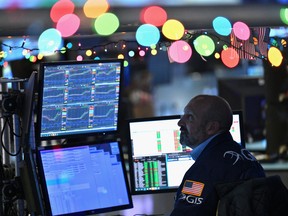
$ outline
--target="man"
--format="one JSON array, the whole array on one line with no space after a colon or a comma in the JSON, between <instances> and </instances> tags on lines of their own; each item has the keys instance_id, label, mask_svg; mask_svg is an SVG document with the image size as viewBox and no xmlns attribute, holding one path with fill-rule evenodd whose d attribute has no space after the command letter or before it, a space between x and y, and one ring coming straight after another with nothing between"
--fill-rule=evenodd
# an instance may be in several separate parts
<instances>
[{"instance_id":1,"label":"man","mask_svg":"<svg viewBox=\"0 0 288 216\"><path fill-rule=\"evenodd\" d=\"M218 201L219 199L215 187L218 184L239 181L259 177L266 177L262 167L249 151L241 147L238 143L234 141L229 131L232 124L233 118L231 107L223 98L217 96L207 95L200 95L191 99L184 109L184 114L181 118L178 123L181 132L180 139L181 144L192 148L191 156L196 161L189 169L184 176L181 184L178 189L175 199L175 206L170 216L205 216L216 215Z\"/></svg>"}]
</instances>

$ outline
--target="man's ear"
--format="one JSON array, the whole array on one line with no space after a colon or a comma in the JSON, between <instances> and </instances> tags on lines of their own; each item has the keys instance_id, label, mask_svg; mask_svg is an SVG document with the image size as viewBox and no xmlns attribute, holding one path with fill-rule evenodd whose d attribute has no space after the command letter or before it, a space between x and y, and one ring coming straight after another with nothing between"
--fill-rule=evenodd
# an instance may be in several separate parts
<instances>
[{"instance_id":1,"label":"man's ear","mask_svg":"<svg viewBox=\"0 0 288 216\"><path fill-rule=\"evenodd\" d=\"M206 126L206 130L207 134L212 135L217 133L217 131L218 133L220 129L220 125L219 122L215 121L211 121L209 122L208 122Z\"/></svg>"}]
</instances>

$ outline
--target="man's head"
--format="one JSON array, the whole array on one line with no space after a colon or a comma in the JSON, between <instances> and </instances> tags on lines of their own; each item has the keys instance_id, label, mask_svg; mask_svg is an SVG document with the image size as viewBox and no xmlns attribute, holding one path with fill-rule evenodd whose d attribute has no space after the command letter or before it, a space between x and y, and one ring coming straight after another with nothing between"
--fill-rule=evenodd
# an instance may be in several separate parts
<instances>
[{"instance_id":1,"label":"man's head","mask_svg":"<svg viewBox=\"0 0 288 216\"><path fill-rule=\"evenodd\" d=\"M210 95L198 95L190 100L184 109L184 114L178 122L181 132L180 138L180 142L182 145L186 145L192 148L194 148L205 140L214 135L222 131L229 131L232 124L233 117L231 108L227 101L222 98L218 96Z\"/></svg>"}]
</instances>

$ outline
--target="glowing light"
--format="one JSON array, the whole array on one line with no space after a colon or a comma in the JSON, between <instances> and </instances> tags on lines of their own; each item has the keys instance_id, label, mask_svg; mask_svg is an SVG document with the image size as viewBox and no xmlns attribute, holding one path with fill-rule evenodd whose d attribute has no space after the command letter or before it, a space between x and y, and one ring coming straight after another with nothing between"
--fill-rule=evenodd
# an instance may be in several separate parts
<instances>
[{"instance_id":1,"label":"glowing light","mask_svg":"<svg viewBox=\"0 0 288 216\"><path fill-rule=\"evenodd\" d=\"M91 50L87 50L86 52L86 56L91 56L92 55L92 51Z\"/></svg>"},{"instance_id":2,"label":"glowing light","mask_svg":"<svg viewBox=\"0 0 288 216\"><path fill-rule=\"evenodd\" d=\"M250 36L250 30L249 28L245 23L241 22L237 22L233 24L233 31L236 37L240 39L241 40L248 40Z\"/></svg>"},{"instance_id":3,"label":"glowing light","mask_svg":"<svg viewBox=\"0 0 288 216\"><path fill-rule=\"evenodd\" d=\"M167 14L165 10L161 7L157 6L150 6L148 7L147 7L142 10L141 9L140 17L140 21L143 23L150 24L158 27L163 25L167 20Z\"/></svg>"},{"instance_id":4,"label":"glowing light","mask_svg":"<svg viewBox=\"0 0 288 216\"><path fill-rule=\"evenodd\" d=\"M75 7L74 3L69 0L59 0L59 1L55 3L52 7L50 11L50 17L52 20L52 21L56 23L61 17L67 14L72 14L74 11Z\"/></svg>"},{"instance_id":5,"label":"glowing light","mask_svg":"<svg viewBox=\"0 0 288 216\"><path fill-rule=\"evenodd\" d=\"M187 42L179 40L180 41L173 42L171 46L169 47L168 52L169 57L174 61L180 63L184 63L188 61L192 55L192 50L190 46Z\"/></svg>"},{"instance_id":6,"label":"glowing light","mask_svg":"<svg viewBox=\"0 0 288 216\"><path fill-rule=\"evenodd\" d=\"M205 35L200 35L195 39L193 43L194 45L195 50L201 55L204 56L208 56L212 55L215 50L215 44L214 42L209 36Z\"/></svg>"},{"instance_id":7,"label":"glowing light","mask_svg":"<svg viewBox=\"0 0 288 216\"><path fill-rule=\"evenodd\" d=\"M82 61L83 60L83 56L79 55L76 57L77 62L78 61Z\"/></svg>"},{"instance_id":8,"label":"glowing light","mask_svg":"<svg viewBox=\"0 0 288 216\"><path fill-rule=\"evenodd\" d=\"M100 60L100 56L99 58L98 56L93 59L95 60Z\"/></svg>"},{"instance_id":9,"label":"glowing light","mask_svg":"<svg viewBox=\"0 0 288 216\"><path fill-rule=\"evenodd\" d=\"M4 51L0 51L0 58L4 58L5 54L5 52Z\"/></svg>"},{"instance_id":10,"label":"glowing light","mask_svg":"<svg viewBox=\"0 0 288 216\"><path fill-rule=\"evenodd\" d=\"M23 57L24 56L28 54L26 53L30 52L26 49L25 48L22 52Z\"/></svg>"},{"instance_id":11,"label":"glowing light","mask_svg":"<svg viewBox=\"0 0 288 216\"><path fill-rule=\"evenodd\" d=\"M160 33L158 28L152 25L148 24L144 24L140 26L139 27L136 32L136 39L137 41L140 45L149 47L152 45L153 45L157 44L160 38Z\"/></svg>"},{"instance_id":12,"label":"glowing light","mask_svg":"<svg viewBox=\"0 0 288 216\"><path fill-rule=\"evenodd\" d=\"M84 5L83 10L86 17L91 18L96 18L102 14L107 12L108 11L110 6L109 5L108 1L104 0L87 0L85 4Z\"/></svg>"},{"instance_id":13,"label":"glowing light","mask_svg":"<svg viewBox=\"0 0 288 216\"><path fill-rule=\"evenodd\" d=\"M152 49L156 49L156 44L154 44L149 47Z\"/></svg>"},{"instance_id":14,"label":"glowing light","mask_svg":"<svg viewBox=\"0 0 288 216\"><path fill-rule=\"evenodd\" d=\"M131 51L128 52L128 54L130 57L134 57L135 53L135 52L131 50Z\"/></svg>"},{"instance_id":15,"label":"glowing light","mask_svg":"<svg viewBox=\"0 0 288 216\"><path fill-rule=\"evenodd\" d=\"M151 52L152 55L156 55L157 54L157 50L156 49L152 49Z\"/></svg>"},{"instance_id":16,"label":"glowing light","mask_svg":"<svg viewBox=\"0 0 288 216\"><path fill-rule=\"evenodd\" d=\"M224 49L222 50L221 55L221 59L224 65L225 65L230 68L233 68L237 66L240 60L239 61L239 56L235 49L234 49L230 47L226 49Z\"/></svg>"},{"instance_id":17,"label":"glowing light","mask_svg":"<svg viewBox=\"0 0 288 216\"><path fill-rule=\"evenodd\" d=\"M37 56L38 59L41 60L42 60L44 56L42 55L44 54L39 53Z\"/></svg>"},{"instance_id":18,"label":"glowing light","mask_svg":"<svg viewBox=\"0 0 288 216\"><path fill-rule=\"evenodd\" d=\"M281 52L278 48L274 47L271 47L268 51L268 59L269 61L272 65L277 67L280 66L283 60L283 56Z\"/></svg>"},{"instance_id":19,"label":"glowing light","mask_svg":"<svg viewBox=\"0 0 288 216\"><path fill-rule=\"evenodd\" d=\"M60 51L62 54L66 53L67 49L64 47L63 46L60 50Z\"/></svg>"},{"instance_id":20,"label":"glowing light","mask_svg":"<svg viewBox=\"0 0 288 216\"><path fill-rule=\"evenodd\" d=\"M214 54L214 56L217 60L218 59L221 57L219 53L218 52Z\"/></svg>"},{"instance_id":21,"label":"glowing light","mask_svg":"<svg viewBox=\"0 0 288 216\"><path fill-rule=\"evenodd\" d=\"M181 39L184 34L185 30L183 25L180 21L173 19L169 19L171 20L167 20L162 27L162 32L166 38L173 40L177 40Z\"/></svg>"},{"instance_id":22,"label":"glowing light","mask_svg":"<svg viewBox=\"0 0 288 216\"><path fill-rule=\"evenodd\" d=\"M99 35L110 35L112 34L118 29L119 25L119 21L117 16L112 13L105 13L101 15L96 19L94 24L95 30Z\"/></svg>"},{"instance_id":23,"label":"glowing light","mask_svg":"<svg viewBox=\"0 0 288 216\"><path fill-rule=\"evenodd\" d=\"M38 40L38 47L40 52L45 55L52 54L57 50L59 50L60 47L62 43L61 33L56 29L52 28L45 30L40 36Z\"/></svg>"},{"instance_id":24,"label":"glowing light","mask_svg":"<svg viewBox=\"0 0 288 216\"><path fill-rule=\"evenodd\" d=\"M31 53L28 52L24 57L27 59L29 59L31 57Z\"/></svg>"},{"instance_id":25,"label":"glowing light","mask_svg":"<svg viewBox=\"0 0 288 216\"><path fill-rule=\"evenodd\" d=\"M139 52L139 56L141 56L141 57L145 56L145 51L144 50L140 50Z\"/></svg>"},{"instance_id":26,"label":"glowing light","mask_svg":"<svg viewBox=\"0 0 288 216\"><path fill-rule=\"evenodd\" d=\"M73 45L70 41L69 44L68 42L66 46L69 50L70 49L74 46Z\"/></svg>"},{"instance_id":27,"label":"glowing light","mask_svg":"<svg viewBox=\"0 0 288 216\"><path fill-rule=\"evenodd\" d=\"M127 60L124 60L123 65L124 67L128 67L129 63Z\"/></svg>"},{"instance_id":28,"label":"glowing light","mask_svg":"<svg viewBox=\"0 0 288 216\"><path fill-rule=\"evenodd\" d=\"M34 56L30 56L29 59L29 61L35 63L37 60L36 56L32 55Z\"/></svg>"},{"instance_id":29,"label":"glowing light","mask_svg":"<svg viewBox=\"0 0 288 216\"><path fill-rule=\"evenodd\" d=\"M73 14L67 14L60 18L56 26L56 29L61 33L62 37L67 37L71 36L76 33L76 32L79 28L80 24L80 19L77 15Z\"/></svg>"},{"instance_id":30,"label":"glowing light","mask_svg":"<svg viewBox=\"0 0 288 216\"><path fill-rule=\"evenodd\" d=\"M232 29L232 26L230 22L227 18L219 16L214 19L212 25L213 23L213 27L216 32L220 35L227 36L231 33Z\"/></svg>"},{"instance_id":31,"label":"glowing light","mask_svg":"<svg viewBox=\"0 0 288 216\"><path fill-rule=\"evenodd\" d=\"M124 59L124 55L123 54L119 54L118 57L118 59Z\"/></svg>"},{"instance_id":32,"label":"glowing light","mask_svg":"<svg viewBox=\"0 0 288 216\"><path fill-rule=\"evenodd\" d=\"M285 39L281 39L281 43L283 46L284 47L288 46L287 45L287 41Z\"/></svg>"}]
</instances>

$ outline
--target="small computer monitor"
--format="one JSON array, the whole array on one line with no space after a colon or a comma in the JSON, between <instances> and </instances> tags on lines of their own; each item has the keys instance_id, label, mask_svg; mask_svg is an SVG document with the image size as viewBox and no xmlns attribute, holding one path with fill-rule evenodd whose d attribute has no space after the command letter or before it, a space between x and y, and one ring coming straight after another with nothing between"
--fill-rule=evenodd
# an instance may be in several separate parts
<instances>
[{"instance_id":1,"label":"small computer monitor","mask_svg":"<svg viewBox=\"0 0 288 216\"><path fill-rule=\"evenodd\" d=\"M104 60L74 61L50 62L42 62L40 65L38 91L38 103L36 135L37 140L66 139L79 137L79 135L92 136L96 137L97 135L102 136L109 134L113 134L118 132L120 98L120 94L123 65L123 60L117 59L109 59Z\"/></svg>"},{"instance_id":2,"label":"small computer monitor","mask_svg":"<svg viewBox=\"0 0 288 216\"><path fill-rule=\"evenodd\" d=\"M240 110L235 111L234 109L233 114L233 121L230 130L230 132L234 140L235 141L241 145L241 146L245 148L246 147L244 125L243 114L244 113Z\"/></svg>"},{"instance_id":3,"label":"small computer monitor","mask_svg":"<svg viewBox=\"0 0 288 216\"><path fill-rule=\"evenodd\" d=\"M129 153L129 164L131 189L131 193L136 195L141 194L145 194L169 192L175 192L180 184L185 173L194 162L191 156L192 149L186 146L180 144L180 129L177 124L180 119L181 115L172 115L168 116L161 116L145 118L128 119L129 131L128 147ZM234 140L239 143L239 145L245 146L243 126L242 123L242 111L233 111L233 123L230 130Z\"/></svg>"},{"instance_id":4,"label":"small computer monitor","mask_svg":"<svg viewBox=\"0 0 288 216\"><path fill-rule=\"evenodd\" d=\"M78 145L58 145L42 147L37 147L37 157L39 173L39 177L43 187L44 203L47 211L47 215L88 215L109 212L119 210L128 209L133 207L126 170L121 147L119 141L109 141L104 142Z\"/></svg>"}]
</instances>

